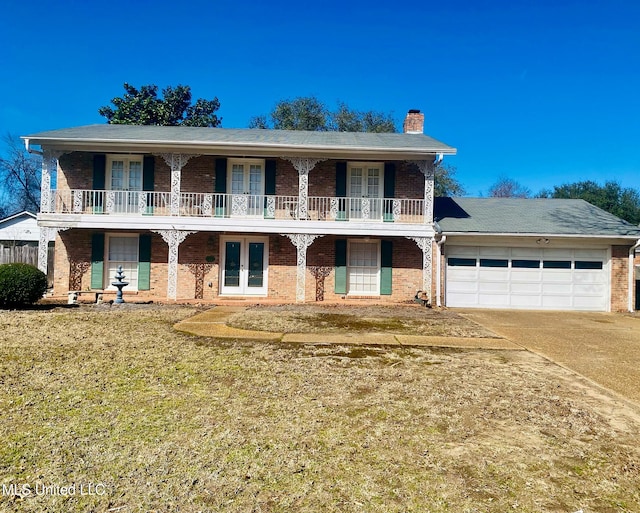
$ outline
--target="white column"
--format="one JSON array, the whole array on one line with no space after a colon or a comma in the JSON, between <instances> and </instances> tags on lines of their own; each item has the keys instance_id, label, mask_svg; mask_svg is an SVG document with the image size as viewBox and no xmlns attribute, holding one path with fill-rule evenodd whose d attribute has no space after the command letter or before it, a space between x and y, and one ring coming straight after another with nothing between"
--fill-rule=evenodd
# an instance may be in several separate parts
<instances>
[{"instance_id":1,"label":"white column","mask_svg":"<svg viewBox=\"0 0 640 513\"><path fill-rule=\"evenodd\" d=\"M185 239L189 235L196 232L191 231L171 230L152 230L156 233L160 234L169 247L168 269L167 288L167 299L177 300L178 261L178 250L179 246Z\"/></svg>"},{"instance_id":2,"label":"white column","mask_svg":"<svg viewBox=\"0 0 640 513\"><path fill-rule=\"evenodd\" d=\"M288 237L297 250L297 261L296 284L296 302L304 302L305 298L306 274L306 264L307 250L316 238L324 236L323 235L301 234L281 234L284 236Z\"/></svg>"},{"instance_id":3,"label":"white column","mask_svg":"<svg viewBox=\"0 0 640 513\"><path fill-rule=\"evenodd\" d=\"M171 198L170 211L171 215L179 215L180 211L181 176L181 170L191 158L199 156L195 154L164 153L160 155L171 169Z\"/></svg>"},{"instance_id":4,"label":"white column","mask_svg":"<svg viewBox=\"0 0 640 513\"><path fill-rule=\"evenodd\" d=\"M425 160L421 161L410 161L417 166L425 178L424 197L424 223L429 224L433 223L434 189L434 176L435 172L434 163Z\"/></svg>"},{"instance_id":5,"label":"white column","mask_svg":"<svg viewBox=\"0 0 640 513\"><path fill-rule=\"evenodd\" d=\"M38 256L38 269L47 275L48 267L48 244L51 237L55 237L57 230L53 228L45 227L40 227L39 235Z\"/></svg>"},{"instance_id":6,"label":"white column","mask_svg":"<svg viewBox=\"0 0 640 513\"><path fill-rule=\"evenodd\" d=\"M290 161L298 172L299 178L298 218L299 219L307 219L308 215L308 182L309 172L314 168L316 164L327 159L313 158L291 157L283 157L283 159Z\"/></svg>"},{"instance_id":7,"label":"white column","mask_svg":"<svg viewBox=\"0 0 640 513\"><path fill-rule=\"evenodd\" d=\"M62 155L63 152L52 149L46 149L43 151L41 172L41 187L40 212L52 212L52 203L51 178L52 172L57 171L58 158Z\"/></svg>"},{"instance_id":8,"label":"white column","mask_svg":"<svg viewBox=\"0 0 640 513\"><path fill-rule=\"evenodd\" d=\"M422 287L422 291L428 298L431 305L432 303L432 292L431 288L432 266L432 245L433 237L406 237L406 238L414 241L422 251L423 255L423 266Z\"/></svg>"},{"instance_id":9,"label":"white column","mask_svg":"<svg viewBox=\"0 0 640 513\"><path fill-rule=\"evenodd\" d=\"M63 231L69 229L68 225L61 227L40 227L39 230L38 259L38 267L43 273L47 274L48 270L48 250L49 242L55 240L56 237L59 231Z\"/></svg>"}]
</instances>

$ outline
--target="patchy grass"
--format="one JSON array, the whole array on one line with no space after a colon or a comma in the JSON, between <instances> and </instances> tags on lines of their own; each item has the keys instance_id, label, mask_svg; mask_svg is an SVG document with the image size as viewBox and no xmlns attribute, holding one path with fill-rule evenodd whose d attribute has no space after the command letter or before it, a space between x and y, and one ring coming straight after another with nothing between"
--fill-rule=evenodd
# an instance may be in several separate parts
<instances>
[{"instance_id":1,"label":"patchy grass","mask_svg":"<svg viewBox=\"0 0 640 513\"><path fill-rule=\"evenodd\" d=\"M319 305L303 304L291 304L287 305L257 305L231 316L227 321L228 325L236 328L283 333L333 333L345 331L366 333L387 332L397 334L460 337L479 337L490 338L496 336L477 324L448 310L431 310L418 305L356 305L334 304Z\"/></svg>"},{"instance_id":2,"label":"patchy grass","mask_svg":"<svg viewBox=\"0 0 640 513\"><path fill-rule=\"evenodd\" d=\"M0 484L59 485L101 484L100 495L0 495L0 511L48 512L188 512L425 512L574 512L640 512L639 420L637 412L607 396L573 374L525 351L475 351L370 347L281 345L259 342L223 342L174 332L172 325L198 311L190 307L135 306L109 307L105 305L59 310L0 313Z\"/></svg>"}]
</instances>

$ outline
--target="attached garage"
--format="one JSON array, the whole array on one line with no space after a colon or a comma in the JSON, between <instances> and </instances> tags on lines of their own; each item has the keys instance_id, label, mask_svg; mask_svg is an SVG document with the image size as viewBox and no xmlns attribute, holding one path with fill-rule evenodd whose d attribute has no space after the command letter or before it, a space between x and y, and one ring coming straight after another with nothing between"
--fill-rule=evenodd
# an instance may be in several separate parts
<instances>
[{"instance_id":1,"label":"attached garage","mask_svg":"<svg viewBox=\"0 0 640 513\"><path fill-rule=\"evenodd\" d=\"M640 245L640 228L579 199L463 198L436 198L434 212L438 232L436 251L436 283L438 304L450 307L549 310L618 311L633 309L635 301L633 262L633 250Z\"/></svg>"},{"instance_id":2,"label":"attached garage","mask_svg":"<svg viewBox=\"0 0 640 513\"><path fill-rule=\"evenodd\" d=\"M610 305L608 251L600 249L574 249L478 247L470 246L448 246L446 254L446 305L456 307L606 311Z\"/></svg>"}]
</instances>

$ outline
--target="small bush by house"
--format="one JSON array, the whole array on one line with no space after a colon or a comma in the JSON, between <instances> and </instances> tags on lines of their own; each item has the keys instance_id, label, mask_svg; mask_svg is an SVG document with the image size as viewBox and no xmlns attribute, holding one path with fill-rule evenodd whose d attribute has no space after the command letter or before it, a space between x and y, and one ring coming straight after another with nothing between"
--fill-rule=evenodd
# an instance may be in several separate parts
<instances>
[{"instance_id":1,"label":"small bush by house","mask_svg":"<svg viewBox=\"0 0 640 513\"><path fill-rule=\"evenodd\" d=\"M47 288L47 278L45 274L37 268L28 264L18 263L0 264L0 307L4 308L11 307L19 307L33 304L42 298Z\"/></svg>"}]
</instances>

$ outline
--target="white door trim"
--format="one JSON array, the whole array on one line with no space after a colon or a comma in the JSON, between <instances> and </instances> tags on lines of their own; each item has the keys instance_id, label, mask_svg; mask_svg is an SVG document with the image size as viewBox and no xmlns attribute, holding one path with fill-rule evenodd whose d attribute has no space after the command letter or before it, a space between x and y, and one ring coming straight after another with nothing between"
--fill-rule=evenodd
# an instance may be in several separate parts
<instances>
[{"instance_id":1,"label":"white door trim","mask_svg":"<svg viewBox=\"0 0 640 513\"><path fill-rule=\"evenodd\" d=\"M240 236L235 236L228 235L220 237L220 259L219 294L222 296L268 296L268 268L269 246L269 237L244 235ZM226 271L226 254L228 242L240 242L239 281L239 286L229 286L225 285ZM249 278L250 274L249 263L249 251L251 243L263 243L263 265L262 267L263 279L261 287L253 287L249 286Z\"/></svg>"}]
</instances>

